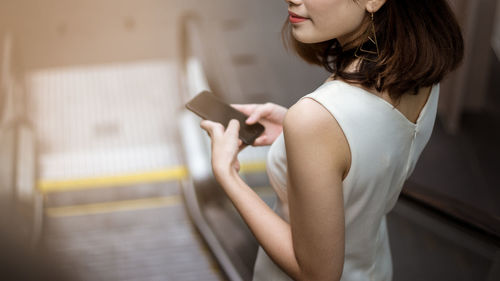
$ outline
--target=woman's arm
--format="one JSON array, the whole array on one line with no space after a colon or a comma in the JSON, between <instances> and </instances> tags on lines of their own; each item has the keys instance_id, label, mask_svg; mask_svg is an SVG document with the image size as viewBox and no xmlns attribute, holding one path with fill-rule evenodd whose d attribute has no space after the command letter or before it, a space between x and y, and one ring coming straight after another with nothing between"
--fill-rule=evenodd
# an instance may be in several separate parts
<instances>
[{"instance_id":1,"label":"woman's arm","mask_svg":"<svg viewBox=\"0 0 500 281\"><path fill-rule=\"evenodd\" d=\"M239 128L237 121L232 121L226 130L219 124L204 120L201 125L212 137L212 163L215 176L263 248L273 260L279 266L289 275L296 280L339 280L342 271L344 244L344 226L342 192L342 177L346 167L347 142L336 122L322 106L311 100L302 100L290 109L285 120L285 138L290 178L289 176L290 225L271 210L250 187L243 182L234 167L238 145L237 133Z\"/></svg>"},{"instance_id":2,"label":"woman's arm","mask_svg":"<svg viewBox=\"0 0 500 281\"><path fill-rule=\"evenodd\" d=\"M294 252L303 276L307 276L306 280L337 280L341 277L344 259L344 212L342 182L344 176L350 165L350 152L348 143L338 123L324 107L311 99L303 99L290 109L285 120L284 129L288 168L288 182L287 186L289 203L290 219Z\"/></svg>"}]
</instances>

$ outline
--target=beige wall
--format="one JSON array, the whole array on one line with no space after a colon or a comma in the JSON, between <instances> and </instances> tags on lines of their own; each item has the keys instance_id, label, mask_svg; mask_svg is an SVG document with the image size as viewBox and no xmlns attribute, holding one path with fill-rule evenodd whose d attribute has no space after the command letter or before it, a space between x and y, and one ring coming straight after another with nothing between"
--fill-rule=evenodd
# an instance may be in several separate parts
<instances>
[{"instance_id":1,"label":"beige wall","mask_svg":"<svg viewBox=\"0 0 500 281\"><path fill-rule=\"evenodd\" d=\"M15 0L16 4L10 4L9 21L8 26L13 30L19 50L22 54L22 62L25 68L30 69L54 66L97 63L174 56L174 45L172 36L175 32L175 20L172 16L176 10L183 8L184 1L136 0L89 0L85 1L67 0Z\"/></svg>"},{"instance_id":2,"label":"beige wall","mask_svg":"<svg viewBox=\"0 0 500 281\"><path fill-rule=\"evenodd\" d=\"M173 58L176 54L177 40L176 40L179 16L187 10L196 10L202 14L234 17L234 11L241 11L240 16L244 13L247 4L243 1L221 0L0 0L0 29L9 29L14 31L18 48L22 54L22 63L26 69L35 69L56 66L103 63L109 62L158 58Z\"/></svg>"}]
</instances>

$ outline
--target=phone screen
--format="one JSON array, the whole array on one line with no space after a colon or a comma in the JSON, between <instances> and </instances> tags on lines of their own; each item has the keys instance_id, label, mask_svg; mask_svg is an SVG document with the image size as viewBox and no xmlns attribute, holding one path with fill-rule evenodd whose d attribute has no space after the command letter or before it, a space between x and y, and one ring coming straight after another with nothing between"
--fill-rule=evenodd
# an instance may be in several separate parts
<instances>
[{"instance_id":1,"label":"phone screen","mask_svg":"<svg viewBox=\"0 0 500 281\"><path fill-rule=\"evenodd\" d=\"M248 125L244 121L249 117L222 101L213 94L208 91L203 91L186 104L186 107L201 117L201 118L220 123L224 126L227 127L231 119L237 119L240 124L239 138L246 144L251 145L259 135L261 135L265 128L259 123Z\"/></svg>"}]
</instances>

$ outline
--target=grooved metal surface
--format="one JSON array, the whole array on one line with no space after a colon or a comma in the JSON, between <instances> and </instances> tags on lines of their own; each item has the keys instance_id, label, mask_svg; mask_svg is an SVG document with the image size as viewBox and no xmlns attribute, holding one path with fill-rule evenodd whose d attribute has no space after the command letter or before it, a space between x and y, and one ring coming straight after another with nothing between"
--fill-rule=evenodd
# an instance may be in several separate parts
<instances>
[{"instance_id":1,"label":"grooved metal surface","mask_svg":"<svg viewBox=\"0 0 500 281\"><path fill-rule=\"evenodd\" d=\"M145 281L152 280L175 281L224 280L198 236L188 218L182 203L173 204L157 207L153 205L139 210L123 211L73 216L47 217L44 235L44 242L52 249L63 257L64 263L60 265L68 269L84 280L104 280L108 281L137 280ZM177 187L165 186L163 192L173 194L179 191ZM143 187L135 186L138 190Z\"/></svg>"},{"instance_id":2,"label":"grooved metal surface","mask_svg":"<svg viewBox=\"0 0 500 281\"><path fill-rule=\"evenodd\" d=\"M176 65L169 61L147 61L141 62L41 70L29 74L27 78L30 110L38 138L38 145L40 156L40 180L58 180L91 177L161 169L179 164L179 156L174 147L175 115L178 104L177 99Z\"/></svg>"}]
</instances>

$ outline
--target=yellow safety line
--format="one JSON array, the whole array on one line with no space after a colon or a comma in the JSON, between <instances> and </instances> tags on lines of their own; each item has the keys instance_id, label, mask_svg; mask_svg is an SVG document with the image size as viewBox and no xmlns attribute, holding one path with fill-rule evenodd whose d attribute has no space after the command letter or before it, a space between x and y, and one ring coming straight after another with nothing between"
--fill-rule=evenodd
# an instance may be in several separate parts
<instances>
[{"instance_id":1,"label":"yellow safety line","mask_svg":"<svg viewBox=\"0 0 500 281\"><path fill-rule=\"evenodd\" d=\"M98 188L113 186L122 186L141 183L176 180L182 180L188 176L188 170L183 166L179 166L173 168L141 173L122 175L97 177L93 178L87 178L68 180L42 180L37 183L37 186L41 193L46 193L67 191Z\"/></svg>"},{"instance_id":2,"label":"yellow safety line","mask_svg":"<svg viewBox=\"0 0 500 281\"><path fill-rule=\"evenodd\" d=\"M45 209L46 215L50 217L61 217L76 216L115 212L122 211L126 211L146 209L177 205L181 203L182 199L178 194L173 196L140 199L119 201L99 203L79 205L58 207L50 207Z\"/></svg>"},{"instance_id":3,"label":"yellow safety line","mask_svg":"<svg viewBox=\"0 0 500 281\"><path fill-rule=\"evenodd\" d=\"M180 180L185 179L188 175L188 169L184 166L177 166L177 167L148 172L132 174L86 178L66 180L41 180L37 182L37 188L42 194L79 190L100 188L107 187L118 187L141 183L145 183L163 181ZM244 174L263 172L266 170L266 163L263 161L257 161L255 162L243 162L240 166L240 172Z\"/></svg>"},{"instance_id":4,"label":"yellow safety line","mask_svg":"<svg viewBox=\"0 0 500 281\"><path fill-rule=\"evenodd\" d=\"M258 161L254 162L246 162L240 163L240 172L243 173L255 173L262 172L266 171L266 162L264 161Z\"/></svg>"}]
</instances>

